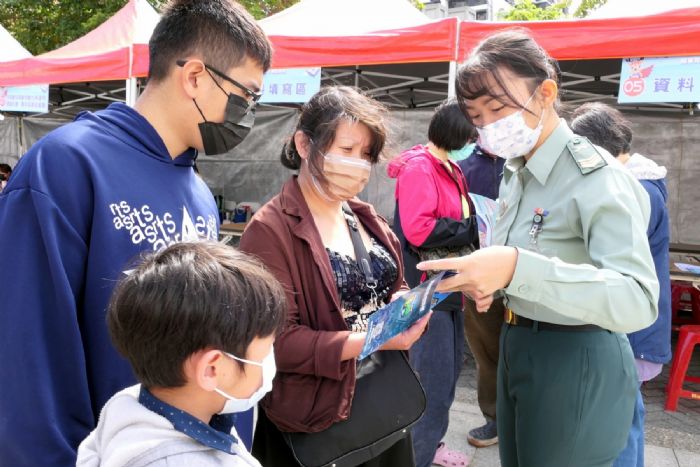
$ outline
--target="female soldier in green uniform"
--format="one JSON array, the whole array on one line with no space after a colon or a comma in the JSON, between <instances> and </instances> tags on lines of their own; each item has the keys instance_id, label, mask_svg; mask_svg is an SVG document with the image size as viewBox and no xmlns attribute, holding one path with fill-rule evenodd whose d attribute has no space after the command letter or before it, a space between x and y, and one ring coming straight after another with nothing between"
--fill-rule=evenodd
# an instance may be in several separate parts
<instances>
[{"instance_id":1,"label":"female soldier in green uniform","mask_svg":"<svg viewBox=\"0 0 700 467\"><path fill-rule=\"evenodd\" d=\"M465 114L478 129L480 146L507 159L499 196L499 215L494 234L494 245L462 258L423 263L419 269L455 269L459 274L442 282L443 290L460 290L476 299L478 309L485 312L496 291L504 288L507 310L501 338L498 377L497 419L501 460L504 467L610 466L624 446L632 420L637 385L633 354L624 333L648 327L657 317L658 285L646 235L650 204L644 189L607 153L592 146L586 139L575 135L557 115L558 89L556 65L533 39L519 31L507 31L488 37L476 48L457 74L457 94Z\"/></svg>"}]
</instances>

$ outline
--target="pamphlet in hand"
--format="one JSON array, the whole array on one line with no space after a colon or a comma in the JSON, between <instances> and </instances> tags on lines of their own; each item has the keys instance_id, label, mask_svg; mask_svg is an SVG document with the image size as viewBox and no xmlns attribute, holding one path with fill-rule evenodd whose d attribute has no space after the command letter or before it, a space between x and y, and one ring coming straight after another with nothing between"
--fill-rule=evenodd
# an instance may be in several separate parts
<instances>
[{"instance_id":1,"label":"pamphlet in hand","mask_svg":"<svg viewBox=\"0 0 700 467\"><path fill-rule=\"evenodd\" d=\"M484 248L492 245L492 237L494 228L496 223L497 205L496 201L493 200L484 196L473 193L468 193L474 205L477 219L479 234L480 247Z\"/></svg>"},{"instance_id":2,"label":"pamphlet in hand","mask_svg":"<svg viewBox=\"0 0 700 467\"><path fill-rule=\"evenodd\" d=\"M387 341L405 331L426 314L449 295L445 293L435 293L435 289L440 280L444 278L446 272L442 271L425 282L373 313L368 320L367 338L358 359L363 359L384 345Z\"/></svg>"}]
</instances>

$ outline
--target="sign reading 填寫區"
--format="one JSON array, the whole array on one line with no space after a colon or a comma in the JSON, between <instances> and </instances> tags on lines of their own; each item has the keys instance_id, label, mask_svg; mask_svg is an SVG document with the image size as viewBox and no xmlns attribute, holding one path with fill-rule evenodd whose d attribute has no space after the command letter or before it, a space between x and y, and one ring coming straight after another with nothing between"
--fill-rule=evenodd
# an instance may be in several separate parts
<instances>
[{"instance_id":1,"label":"sign reading \u586b\u5beb\u5340","mask_svg":"<svg viewBox=\"0 0 700 467\"><path fill-rule=\"evenodd\" d=\"M700 102L700 57L638 58L623 59L618 98L618 103L684 102L682 103Z\"/></svg>"},{"instance_id":2,"label":"sign reading \u586b\u5beb\u5340","mask_svg":"<svg viewBox=\"0 0 700 467\"><path fill-rule=\"evenodd\" d=\"M304 68L300 69L271 69L264 76L261 103L305 103L320 89L321 75L321 68Z\"/></svg>"}]
</instances>

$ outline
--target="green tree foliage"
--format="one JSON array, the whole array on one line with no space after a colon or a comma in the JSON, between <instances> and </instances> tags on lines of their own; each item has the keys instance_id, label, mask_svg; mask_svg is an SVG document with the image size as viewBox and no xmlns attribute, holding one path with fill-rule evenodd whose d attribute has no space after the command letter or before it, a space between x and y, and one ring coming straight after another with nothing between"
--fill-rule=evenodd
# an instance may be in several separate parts
<instances>
[{"instance_id":1,"label":"green tree foliage","mask_svg":"<svg viewBox=\"0 0 700 467\"><path fill-rule=\"evenodd\" d=\"M509 10L500 15L501 19L509 21L528 21L551 20L562 19L565 13L564 11L570 4L570 0L565 0L550 6L543 8L536 6L532 0L518 0L514 6Z\"/></svg>"},{"instance_id":2,"label":"green tree foliage","mask_svg":"<svg viewBox=\"0 0 700 467\"><path fill-rule=\"evenodd\" d=\"M581 18L585 17L592 11L607 3L607 0L583 0L574 13L574 17Z\"/></svg>"},{"instance_id":3,"label":"green tree foliage","mask_svg":"<svg viewBox=\"0 0 700 467\"><path fill-rule=\"evenodd\" d=\"M27 49L33 54L40 54L54 49L74 40L97 26L112 15L125 4L126 0L95 0L91 1L71 0L1 0L0 5L0 24L4 27Z\"/></svg>"},{"instance_id":4,"label":"green tree foliage","mask_svg":"<svg viewBox=\"0 0 700 467\"><path fill-rule=\"evenodd\" d=\"M297 3L300 0L237 0L257 19L261 19L285 9Z\"/></svg>"}]
</instances>

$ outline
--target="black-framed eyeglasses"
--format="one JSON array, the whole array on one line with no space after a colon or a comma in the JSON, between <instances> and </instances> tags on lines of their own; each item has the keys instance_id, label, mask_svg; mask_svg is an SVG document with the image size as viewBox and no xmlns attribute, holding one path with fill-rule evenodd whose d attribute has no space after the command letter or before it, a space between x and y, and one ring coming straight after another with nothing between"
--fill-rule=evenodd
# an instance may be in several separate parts
<instances>
[{"instance_id":1,"label":"black-framed eyeglasses","mask_svg":"<svg viewBox=\"0 0 700 467\"><path fill-rule=\"evenodd\" d=\"M256 92L252 90L238 81L228 76L222 72L204 63L204 67L210 72L212 72L222 79L229 82L243 91L246 96L250 99L250 104L249 108L255 107L255 106L262 97L262 93ZM180 59L182 60L176 60L176 64L181 67L185 65L188 61Z\"/></svg>"}]
</instances>

